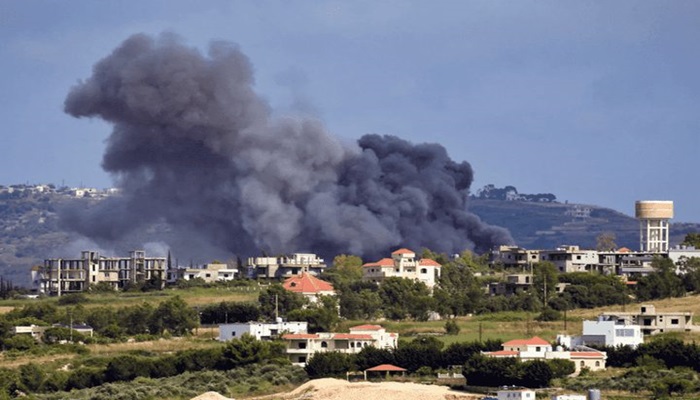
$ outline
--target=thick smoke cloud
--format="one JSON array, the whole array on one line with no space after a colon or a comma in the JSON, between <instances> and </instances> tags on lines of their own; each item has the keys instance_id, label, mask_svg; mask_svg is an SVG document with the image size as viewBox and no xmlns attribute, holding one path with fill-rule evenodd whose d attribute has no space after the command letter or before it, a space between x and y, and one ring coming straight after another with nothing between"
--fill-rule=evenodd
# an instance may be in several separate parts
<instances>
[{"instance_id":1,"label":"thick smoke cloud","mask_svg":"<svg viewBox=\"0 0 700 400\"><path fill-rule=\"evenodd\" d=\"M435 144L414 145L394 136L366 135L353 145L343 144L316 120L297 118L272 118L268 105L254 92L252 65L233 43L212 42L207 55L185 46L172 36L151 37L135 34L93 67L93 76L73 87L65 102L65 111L76 117L99 117L114 125L103 160L103 168L114 175L124 193L91 210L65 214L65 222L75 231L99 240L117 240L156 221L165 220L178 234L203 239L215 246L238 255L271 254L306 251L329 256L345 252L373 259L399 246L454 252L469 248L482 251L499 244L513 242L506 230L486 225L466 210L467 196L473 176L469 163L451 161L443 147Z\"/></svg>"}]
</instances>

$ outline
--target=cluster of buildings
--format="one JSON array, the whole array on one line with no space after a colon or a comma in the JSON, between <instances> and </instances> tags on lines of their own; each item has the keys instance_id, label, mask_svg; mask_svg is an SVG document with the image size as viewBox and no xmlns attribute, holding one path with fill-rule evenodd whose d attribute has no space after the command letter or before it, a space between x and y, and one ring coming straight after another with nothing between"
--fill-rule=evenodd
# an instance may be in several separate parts
<instances>
[{"instance_id":1,"label":"cluster of buildings","mask_svg":"<svg viewBox=\"0 0 700 400\"><path fill-rule=\"evenodd\" d=\"M239 338L245 334L251 335L258 340L268 340L274 338L281 338L286 344L286 354L292 363L303 367L318 352L339 352L349 354L359 353L362 349L370 346L381 349L395 349L398 342L398 333L388 332L381 325L362 325L351 327L348 333L325 332L311 333L307 331L308 326L307 322L287 322L278 318L276 322L268 323L256 322L225 324L219 325L219 340L224 341Z\"/></svg>"},{"instance_id":2,"label":"cluster of buildings","mask_svg":"<svg viewBox=\"0 0 700 400\"><path fill-rule=\"evenodd\" d=\"M289 290L299 292L314 300L312 297L334 293L331 285L317 278L327 267L323 259L312 253L298 253L275 257L249 257L245 266L240 267L236 264L215 262L195 267L172 266L170 257L147 257L144 251L137 250L129 253L128 257L117 257L105 256L96 251L83 251L79 258L66 259L62 258L45 259L43 266L33 267L31 271L33 289L41 294L58 295L86 291L91 285L108 284L115 290L124 288L131 284L147 281L157 278L161 284L173 284L180 280L189 281L197 279L209 283L220 281L228 281L240 278L263 279L281 279ZM417 280L432 288L437 284L440 273L441 265L433 260L418 258L412 250L403 248L393 252L390 258L384 258L376 262L363 264L363 280L379 283L390 277L400 277Z\"/></svg>"},{"instance_id":3,"label":"cluster of buildings","mask_svg":"<svg viewBox=\"0 0 700 400\"><path fill-rule=\"evenodd\" d=\"M7 186L0 185L0 194L22 195L45 194L55 194L68 197L81 198L103 198L121 193L118 188L110 188L102 189L83 187L57 187L53 185L39 184L33 185L18 184Z\"/></svg>"}]
</instances>

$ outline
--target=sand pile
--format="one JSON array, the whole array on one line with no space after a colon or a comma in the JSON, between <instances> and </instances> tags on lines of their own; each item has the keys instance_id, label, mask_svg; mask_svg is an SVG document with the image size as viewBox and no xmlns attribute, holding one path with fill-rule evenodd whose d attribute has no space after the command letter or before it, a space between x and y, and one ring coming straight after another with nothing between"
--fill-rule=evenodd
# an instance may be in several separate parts
<instances>
[{"instance_id":1,"label":"sand pile","mask_svg":"<svg viewBox=\"0 0 700 400\"><path fill-rule=\"evenodd\" d=\"M200 395L190 400L234 400L229 398L228 398L216 392L207 392L205 393Z\"/></svg>"},{"instance_id":2,"label":"sand pile","mask_svg":"<svg viewBox=\"0 0 700 400\"><path fill-rule=\"evenodd\" d=\"M414 383L384 382L379 383L365 382L350 383L344 380L325 378L310 381L291 392L287 394L279 394L258 398L258 400L271 399L302 400L475 400L481 398L481 395L469 394L451 390L447 387L434 385L426 385Z\"/></svg>"}]
</instances>

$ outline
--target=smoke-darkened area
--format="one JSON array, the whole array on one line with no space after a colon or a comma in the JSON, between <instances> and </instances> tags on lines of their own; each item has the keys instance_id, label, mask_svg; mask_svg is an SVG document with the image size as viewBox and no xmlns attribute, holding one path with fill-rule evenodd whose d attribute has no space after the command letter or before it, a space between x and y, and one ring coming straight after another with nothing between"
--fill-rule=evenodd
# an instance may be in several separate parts
<instances>
[{"instance_id":1,"label":"smoke-darkened area","mask_svg":"<svg viewBox=\"0 0 700 400\"><path fill-rule=\"evenodd\" d=\"M452 253L470 248L480 252L499 244L513 243L508 231L485 224L467 210L468 191L474 175L469 163L452 161L443 147L436 144L413 144L394 136L366 135L350 146L326 131L321 121L305 118L272 118L268 104L255 93L251 62L233 43L212 42L206 54L185 45L170 34L157 37L133 35L94 67L92 76L73 87L64 103L66 112L76 117L98 117L114 124L103 159L103 168L114 176L123 193L91 209L71 209L63 214L64 225L94 240L105 242L118 240L157 221L166 221L181 243L205 243L237 255L313 252L329 257L344 252L372 259L401 246ZM194 248L173 250L187 256L207 256Z\"/></svg>"}]
</instances>

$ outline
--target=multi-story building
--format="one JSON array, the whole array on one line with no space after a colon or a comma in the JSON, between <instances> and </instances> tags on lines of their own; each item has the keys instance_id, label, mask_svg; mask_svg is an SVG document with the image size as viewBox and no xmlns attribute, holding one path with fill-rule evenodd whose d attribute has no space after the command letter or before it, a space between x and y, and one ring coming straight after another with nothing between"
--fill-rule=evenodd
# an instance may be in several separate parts
<instances>
[{"instance_id":1,"label":"multi-story building","mask_svg":"<svg viewBox=\"0 0 700 400\"><path fill-rule=\"evenodd\" d=\"M247 259L247 268L249 277L254 278L285 278L291 276L298 275L304 272L310 273L314 275L320 275L326 267L324 260L315 254L307 253L295 253L289 256L271 257L252 257Z\"/></svg>"},{"instance_id":2,"label":"multi-story building","mask_svg":"<svg viewBox=\"0 0 700 400\"><path fill-rule=\"evenodd\" d=\"M155 278L164 280L166 276L166 257L146 257L143 250L130 251L129 257L108 257L102 256L96 251L83 251L79 259L45 259L43 267L32 269L32 280L39 286L35 288L40 292L55 295L85 291L92 285L103 283L111 285L115 290L126 287L130 284L148 281Z\"/></svg>"},{"instance_id":3,"label":"multi-story building","mask_svg":"<svg viewBox=\"0 0 700 400\"><path fill-rule=\"evenodd\" d=\"M415 253L411 250L403 248L392 252L391 258L385 258L375 262L363 264L363 280L382 284L380 283L385 279L391 277L398 277L416 280L425 283L429 288L433 288L437 283L440 276L441 265L432 259L417 259Z\"/></svg>"},{"instance_id":4,"label":"multi-story building","mask_svg":"<svg viewBox=\"0 0 700 400\"><path fill-rule=\"evenodd\" d=\"M523 361L554 359L564 359L571 360L576 365L576 372L580 372L583 368L587 368L593 371L598 370L604 370L607 357L607 353L582 346L575 347L571 351L560 348L553 349L551 344L542 338L536 337L528 339L518 339L509 341L502 344L502 351L484 352L483 354L490 357L516 357Z\"/></svg>"},{"instance_id":5,"label":"multi-story building","mask_svg":"<svg viewBox=\"0 0 700 400\"><path fill-rule=\"evenodd\" d=\"M515 246L501 245L498 249L491 252L490 263L492 267L500 266L504 268L517 269L525 271L530 271L533 264L540 261L540 250L529 250Z\"/></svg>"},{"instance_id":6,"label":"multi-story building","mask_svg":"<svg viewBox=\"0 0 700 400\"><path fill-rule=\"evenodd\" d=\"M654 305L641 305L639 312L606 312L599 315L599 320L612 321L618 325L640 325L643 335L652 335L667 332L689 332L697 329L693 324L693 312L657 312Z\"/></svg>"},{"instance_id":7,"label":"multi-story building","mask_svg":"<svg viewBox=\"0 0 700 400\"><path fill-rule=\"evenodd\" d=\"M362 325L349 328L351 333L338 333L322 332L313 334L303 333L282 335L282 339L287 342L286 352L291 362L296 365L303 367L313 356L316 352L329 352L334 351L351 354L358 353L364 348L370 346L382 349L391 349L396 348L398 340L398 333L386 332L385 328L378 325Z\"/></svg>"},{"instance_id":8,"label":"multi-story building","mask_svg":"<svg viewBox=\"0 0 700 400\"><path fill-rule=\"evenodd\" d=\"M540 257L542 261L547 261L551 262L557 267L558 271L566 273L575 272L600 271L598 255L598 252L594 250L582 250L578 246L569 245L559 247L553 250L544 250L540 251Z\"/></svg>"},{"instance_id":9,"label":"multi-story building","mask_svg":"<svg viewBox=\"0 0 700 400\"><path fill-rule=\"evenodd\" d=\"M526 291L529 290L533 283L533 274L510 274L512 275L507 275L505 281L499 282L493 282L489 284L489 294L494 295L499 295L510 296L522 291Z\"/></svg>"}]
</instances>

